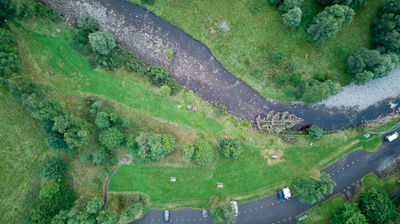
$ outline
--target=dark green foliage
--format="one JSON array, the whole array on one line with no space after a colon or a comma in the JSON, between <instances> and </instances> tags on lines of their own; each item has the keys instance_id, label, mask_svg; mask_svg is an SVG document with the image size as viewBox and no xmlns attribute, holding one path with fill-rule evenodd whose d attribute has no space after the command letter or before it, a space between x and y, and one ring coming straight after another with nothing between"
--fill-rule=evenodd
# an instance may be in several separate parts
<instances>
[{"instance_id":1,"label":"dark green foliage","mask_svg":"<svg viewBox=\"0 0 400 224\"><path fill-rule=\"evenodd\" d=\"M138 143L139 148L139 152L138 152L141 157L147 157L152 159L153 160L158 160L163 158L169 153L170 153L175 150L176 145L175 140L175 139L172 135L166 134L144 133L140 133L140 135L136 138L136 142ZM129 144L132 145L132 143Z\"/></svg>"},{"instance_id":2,"label":"dark green foliage","mask_svg":"<svg viewBox=\"0 0 400 224\"><path fill-rule=\"evenodd\" d=\"M134 71L142 75L144 75L150 70L150 66L148 62L144 60L137 58L133 56L132 57L128 63L128 69L132 71Z\"/></svg>"},{"instance_id":3,"label":"dark green foliage","mask_svg":"<svg viewBox=\"0 0 400 224\"><path fill-rule=\"evenodd\" d=\"M57 183L48 183L41 189L39 194L39 198L43 200L44 199L50 199L54 197L59 194L62 189L63 186L61 184Z\"/></svg>"},{"instance_id":4,"label":"dark green foliage","mask_svg":"<svg viewBox=\"0 0 400 224\"><path fill-rule=\"evenodd\" d=\"M171 77L168 77L165 82L165 85L169 86L171 89L171 95L175 95L178 94L181 89L181 86L179 86L175 79Z\"/></svg>"},{"instance_id":5,"label":"dark green foliage","mask_svg":"<svg viewBox=\"0 0 400 224\"><path fill-rule=\"evenodd\" d=\"M72 29L72 36L69 45L70 43L70 46L79 52L84 55L88 55L92 52L91 51L89 44L88 33L82 30L78 29L74 29L73 31Z\"/></svg>"},{"instance_id":6,"label":"dark green foliage","mask_svg":"<svg viewBox=\"0 0 400 224\"><path fill-rule=\"evenodd\" d=\"M377 18L373 21L372 31L374 35L374 42L379 50L382 52L394 52L400 56L400 22L399 18L400 14L400 4L398 0L390 0L385 3L383 8L380 12Z\"/></svg>"},{"instance_id":7,"label":"dark green foliage","mask_svg":"<svg viewBox=\"0 0 400 224\"><path fill-rule=\"evenodd\" d=\"M119 217L118 213L114 211L102 210L98 213L96 220L98 224L113 224L117 222L119 218Z\"/></svg>"},{"instance_id":8,"label":"dark green foliage","mask_svg":"<svg viewBox=\"0 0 400 224\"><path fill-rule=\"evenodd\" d=\"M343 207L338 208L331 219L331 224L367 224L367 222L365 217L357 206L357 204L355 204L345 203Z\"/></svg>"},{"instance_id":9,"label":"dark green foliage","mask_svg":"<svg viewBox=\"0 0 400 224\"><path fill-rule=\"evenodd\" d=\"M289 78L287 74L283 73L282 74L276 75L274 79L277 85L280 86L285 86L287 83Z\"/></svg>"},{"instance_id":10,"label":"dark green foliage","mask_svg":"<svg viewBox=\"0 0 400 224\"><path fill-rule=\"evenodd\" d=\"M62 179L64 178L66 174L68 169L67 164L67 162L59 158L52 158L45 161L43 168L43 176L50 179L56 179L54 180Z\"/></svg>"},{"instance_id":11,"label":"dark green foliage","mask_svg":"<svg viewBox=\"0 0 400 224\"><path fill-rule=\"evenodd\" d=\"M215 155L214 149L212 147L208 142L204 141L202 141L194 143L194 147L193 160L198 164L203 166L207 165L213 161L214 161Z\"/></svg>"},{"instance_id":12,"label":"dark green foliage","mask_svg":"<svg viewBox=\"0 0 400 224\"><path fill-rule=\"evenodd\" d=\"M272 54L272 59L273 61L278 63L282 61L284 57L284 52L280 50L275 50Z\"/></svg>"},{"instance_id":13,"label":"dark green foliage","mask_svg":"<svg viewBox=\"0 0 400 224\"><path fill-rule=\"evenodd\" d=\"M110 163L111 159L110 151L104 148L101 148L97 150L93 153L93 162L97 164L101 164L102 165Z\"/></svg>"},{"instance_id":14,"label":"dark green foliage","mask_svg":"<svg viewBox=\"0 0 400 224\"><path fill-rule=\"evenodd\" d=\"M291 75L290 75L288 79L289 83L293 85L293 86L297 86L297 85L301 84L302 76L302 74L300 73L295 73Z\"/></svg>"},{"instance_id":15,"label":"dark green foliage","mask_svg":"<svg viewBox=\"0 0 400 224\"><path fill-rule=\"evenodd\" d=\"M378 78L386 76L390 74L390 73L398 62L398 57L392 54L381 54L376 50L370 50L363 48L361 48L349 55L347 62L347 68L349 73L353 74L357 74L362 73L365 71L369 71L374 74L374 78Z\"/></svg>"},{"instance_id":16,"label":"dark green foliage","mask_svg":"<svg viewBox=\"0 0 400 224\"><path fill-rule=\"evenodd\" d=\"M124 49L120 46L118 45L114 48L113 48L109 54L97 54L96 59L97 63L103 66L108 70L113 70L118 69L127 64L130 59L131 55Z\"/></svg>"},{"instance_id":17,"label":"dark green foliage","mask_svg":"<svg viewBox=\"0 0 400 224\"><path fill-rule=\"evenodd\" d=\"M68 147L67 143L63 140L64 135L58 132L54 131L51 131L46 139L46 142L48 146L54 149L64 149Z\"/></svg>"},{"instance_id":18,"label":"dark green foliage","mask_svg":"<svg viewBox=\"0 0 400 224\"><path fill-rule=\"evenodd\" d=\"M366 3L369 0L317 0L320 4L324 6L337 4L340 5L345 5L350 7L353 8L360 6Z\"/></svg>"},{"instance_id":19,"label":"dark green foliage","mask_svg":"<svg viewBox=\"0 0 400 224\"><path fill-rule=\"evenodd\" d=\"M326 41L335 37L337 32L344 28L346 25L350 24L353 19L354 15L354 10L346 6L339 5L330 6L325 8L322 12L315 16L312 23L307 31L309 35L309 40L315 45L320 45Z\"/></svg>"},{"instance_id":20,"label":"dark green foliage","mask_svg":"<svg viewBox=\"0 0 400 224\"><path fill-rule=\"evenodd\" d=\"M124 128L129 128L130 126L130 122L128 118L123 118L122 121L121 126Z\"/></svg>"},{"instance_id":21,"label":"dark green foliage","mask_svg":"<svg viewBox=\"0 0 400 224\"><path fill-rule=\"evenodd\" d=\"M133 150L137 148L136 135L134 134L130 134L127 139L127 143L126 143L128 148L131 150Z\"/></svg>"},{"instance_id":22,"label":"dark green foliage","mask_svg":"<svg viewBox=\"0 0 400 224\"><path fill-rule=\"evenodd\" d=\"M150 6L155 4L156 0L142 0L140 1L144 4L150 5Z\"/></svg>"},{"instance_id":23,"label":"dark green foliage","mask_svg":"<svg viewBox=\"0 0 400 224\"><path fill-rule=\"evenodd\" d=\"M98 30L99 26L98 22L94 18L87 16L89 15L83 14L78 18L77 23L77 27L81 30L86 32L88 33L86 34L91 33L95 31Z\"/></svg>"},{"instance_id":24,"label":"dark green foliage","mask_svg":"<svg viewBox=\"0 0 400 224\"><path fill-rule=\"evenodd\" d=\"M111 127L111 128L103 130L99 133L98 137L99 143L108 149L112 150L120 146L121 142L122 144L123 137L122 133L116 128L115 127Z\"/></svg>"},{"instance_id":25,"label":"dark green foliage","mask_svg":"<svg viewBox=\"0 0 400 224\"><path fill-rule=\"evenodd\" d=\"M230 139L224 138L219 141L220 149L226 158L235 159L237 159L241 153L242 151L242 149L238 141Z\"/></svg>"},{"instance_id":26,"label":"dark green foliage","mask_svg":"<svg viewBox=\"0 0 400 224\"><path fill-rule=\"evenodd\" d=\"M14 13L13 9L9 6L11 6L11 1L9 0L0 0L0 25L3 25L4 21L13 15Z\"/></svg>"},{"instance_id":27,"label":"dark green foliage","mask_svg":"<svg viewBox=\"0 0 400 224\"><path fill-rule=\"evenodd\" d=\"M99 198L95 197L89 200L86 206L86 212L89 214L97 214L103 205L103 200Z\"/></svg>"},{"instance_id":28,"label":"dark green foliage","mask_svg":"<svg viewBox=\"0 0 400 224\"><path fill-rule=\"evenodd\" d=\"M368 71L364 71L360 73L358 73L354 76L353 81L356 85L364 85L369 82L369 81L373 79L374 75L372 72Z\"/></svg>"},{"instance_id":29,"label":"dark green foliage","mask_svg":"<svg viewBox=\"0 0 400 224\"><path fill-rule=\"evenodd\" d=\"M280 11L287 12L292 9L297 8L295 7L300 8L301 4L302 4L303 0L283 0L283 2L278 6L280 7L278 7Z\"/></svg>"},{"instance_id":30,"label":"dark green foliage","mask_svg":"<svg viewBox=\"0 0 400 224\"><path fill-rule=\"evenodd\" d=\"M300 85L298 87L298 92L297 90L298 97L308 104L311 104L316 103L322 100L327 98L328 96L337 94L341 89L340 84L332 82L331 80L326 80L325 82L321 82L314 79L307 79L303 81L302 81Z\"/></svg>"},{"instance_id":31,"label":"dark green foliage","mask_svg":"<svg viewBox=\"0 0 400 224\"><path fill-rule=\"evenodd\" d=\"M151 80L152 84L159 86L163 85L170 76L170 74L167 68L160 65L154 65L156 66L152 66L150 71L149 74L150 82Z\"/></svg>"},{"instance_id":32,"label":"dark green foliage","mask_svg":"<svg viewBox=\"0 0 400 224\"><path fill-rule=\"evenodd\" d=\"M126 209L126 211L122 213L123 218L127 221L133 220L134 218L142 213L144 208L143 209L143 205L140 203L134 203Z\"/></svg>"},{"instance_id":33,"label":"dark green foliage","mask_svg":"<svg viewBox=\"0 0 400 224\"><path fill-rule=\"evenodd\" d=\"M111 126L110 115L106 112L98 112L96 116L95 122L96 126L100 129L106 129L110 127Z\"/></svg>"},{"instance_id":34,"label":"dark green foliage","mask_svg":"<svg viewBox=\"0 0 400 224\"><path fill-rule=\"evenodd\" d=\"M16 54L17 52L15 35L8 30L6 29L0 28L0 52L8 53L12 53Z\"/></svg>"},{"instance_id":35,"label":"dark green foliage","mask_svg":"<svg viewBox=\"0 0 400 224\"><path fill-rule=\"evenodd\" d=\"M97 32L89 34L89 39L94 51L98 54L103 55L107 55L111 53L112 51L116 46L115 40L111 34L106 32Z\"/></svg>"},{"instance_id":36,"label":"dark green foliage","mask_svg":"<svg viewBox=\"0 0 400 224\"><path fill-rule=\"evenodd\" d=\"M8 53L0 52L0 77L2 76L9 75L13 73L17 73L21 72L21 59L13 53Z\"/></svg>"},{"instance_id":37,"label":"dark green foliage","mask_svg":"<svg viewBox=\"0 0 400 224\"><path fill-rule=\"evenodd\" d=\"M227 108L223 105L222 104L218 104L216 105L215 106L215 113L218 117L223 115L227 112Z\"/></svg>"},{"instance_id":38,"label":"dark green foliage","mask_svg":"<svg viewBox=\"0 0 400 224\"><path fill-rule=\"evenodd\" d=\"M43 120L53 120L54 118L63 114L63 109L59 102L55 100L49 99L45 99L41 101L40 99L30 98L28 106L32 113L31 115L36 119Z\"/></svg>"},{"instance_id":39,"label":"dark green foliage","mask_svg":"<svg viewBox=\"0 0 400 224\"><path fill-rule=\"evenodd\" d=\"M12 8L15 12L15 16L22 18L25 17L30 17L35 15L37 13L35 13L37 2L34 0L11 0L11 6Z\"/></svg>"},{"instance_id":40,"label":"dark green foliage","mask_svg":"<svg viewBox=\"0 0 400 224\"><path fill-rule=\"evenodd\" d=\"M224 223L231 224L237 223L236 222L236 216L234 216L230 203L223 203L221 206L222 211L224 219Z\"/></svg>"},{"instance_id":41,"label":"dark green foliage","mask_svg":"<svg viewBox=\"0 0 400 224\"><path fill-rule=\"evenodd\" d=\"M299 195L298 197L300 202L309 204L313 204L323 199L323 195L332 193L333 189L336 184L332 179L331 181L329 174L323 173L322 172L320 179L321 180L318 180L310 178L304 178L302 179L296 184Z\"/></svg>"},{"instance_id":42,"label":"dark green foliage","mask_svg":"<svg viewBox=\"0 0 400 224\"><path fill-rule=\"evenodd\" d=\"M68 211L64 210L62 210L56 215L55 215L51 221L51 224L65 224L67 221L69 217L68 216Z\"/></svg>"},{"instance_id":43,"label":"dark green foliage","mask_svg":"<svg viewBox=\"0 0 400 224\"><path fill-rule=\"evenodd\" d=\"M282 16L283 21L286 26L291 27L295 27L299 26L300 23L302 18L302 12L300 8L299 7L295 7L291 9L286 13Z\"/></svg>"},{"instance_id":44,"label":"dark green foliage","mask_svg":"<svg viewBox=\"0 0 400 224\"><path fill-rule=\"evenodd\" d=\"M314 140L319 140L323 137L324 133L323 132L323 128L322 130L319 126L315 125L313 125L307 129L309 137Z\"/></svg>"},{"instance_id":45,"label":"dark green foliage","mask_svg":"<svg viewBox=\"0 0 400 224\"><path fill-rule=\"evenodd\" d=\"M361 194L360 201L360 207L362 212L370 223L383 223L387 220L391 218L393 215L394 210L394 206L392 202L386 193L383 189L378 190L373 188L366 192Z\"/></svg>"},{"instance_id":46,"label":"dark green foliage","mask_svg":"<svg viewBox=\"0 0 400 224\"><path fill-rule=\"evenodd\" d=\"M59 22L63 21L63 17L57 12L56 12L45 6L40 3L36 3L38 4L35 4L35 15L45 19L49 19L54 22Z\"/></svg>"},{"instance_id":47,"label":"dark green foliage","mask_svg":"<svg viewBox=\"0 0 400 224\"><path fill-rule=\"evenodd\" d=\"M336 83L328 79L324 82L323 82L328 90L328 95L335 95L342 89L339 83Z\"/></svg>"},{"instance_id":48,"label":"dark green foliage","mask_svg":"<svg viewBox=\"0 0 400 224\"><path fill-rule=\"evenodd\" d=\"M283 134L279 137L285 141L292 144L296 143L297 139L298 138L294 135L287 134Z\"/></svg>"}]
</instances>

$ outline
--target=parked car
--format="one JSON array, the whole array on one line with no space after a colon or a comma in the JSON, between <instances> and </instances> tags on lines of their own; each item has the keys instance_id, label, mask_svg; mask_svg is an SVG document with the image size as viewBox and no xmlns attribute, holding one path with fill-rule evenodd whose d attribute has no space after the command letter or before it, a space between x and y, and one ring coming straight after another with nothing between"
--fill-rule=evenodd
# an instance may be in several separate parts
<instances>
[{"instance_id":1,"label":"parked car","mask_svg":"<svg viewBox=\"0 0 400 224\"><path fill-rule=\"evenodd\" d=\"M165 222L169 222L170 218L170 214L169 210L165 210L164 213L164 220Z\"/></svg>"},{"instance_id":2,"label":"parked car","mask_svg":"<svg viewBox=\"0 0 400 224\"><path fill-rule=\"evenodd\" d=\"M291 193L289 187L285 187L287 188L282 189L283 193L285 199L290 199L291 197Z\"/></svg>"},{"instance_id":3,"label":"parked car","mask_svg":"<svg viewBox=\"0 0 400 224\"><path fill-rule=\"evenodd\" d=\"M386 140L390 142L391 142L398 138L399 136L398 132L394 132L390 134L385 137Z\"/></svg>"},{"instance_id":4,"label":"parked car","mask_svg":"<svg viewBox=\"0 0 400 224\"><path fill-rule=\"evenodd\" d=\"M277 195L278 195L278 199L281 201L283 201L285 199L284 196L283 191L282 190L278 190Z\"/></svg>"},{"instance_id":5,"label":"parked car","mask_svg":"<svg viewBox=\"0 0 400 224\"><path fill-rule=\"evenodd\" d=\"M232 208L232 211L234 216L238 216L238 206L236 201L232 200L230 203Z\"/></svg>"}]
</instances>

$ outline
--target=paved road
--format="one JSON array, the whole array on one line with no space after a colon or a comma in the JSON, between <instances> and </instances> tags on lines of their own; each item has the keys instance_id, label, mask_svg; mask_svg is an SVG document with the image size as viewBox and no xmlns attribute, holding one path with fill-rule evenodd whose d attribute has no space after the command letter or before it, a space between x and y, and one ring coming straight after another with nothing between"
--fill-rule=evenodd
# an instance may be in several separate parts
<instances>
[{"instance_id":1,"label":"paved road","mask_svg":"<svg viewBox=\"0 0 400 224\"><path fill-rule=\"evenodd\" d=\"M299 103L286 103L264 98L240 80L227 71L212 54L205 45L189 36L181 30L158 17L141 7L122 0L74 0L41 0L52 8L60 12L67 18L73 20L81 14L85 13L95 18L99 21L101 29L110 32L120 44L136 55L147 60L152 64L161 64L168 67L173 77L177 80L179 84L193 90L198 96L212 104L222 104L226 106L228 111L240 119L252 121L259 114L265 114L271 110L278 111L288 111L304 119L303 123L297 126L297 129L312 123L327 129L339 129L360 124L389 114L400 106L400 96L393 99L388 99L361 111L349 108L328 108L320 105L309 107ZM165 53L166 48L173 49L174 57L170 60ZM390 102L397 106L392 109Z\"/></svg>"},{"instance_id":2,"label":"paved road","mask_svg":"<svg viewBox=\"0 0 400 224\"><path fill-rule=\"evenodd\" d=\"M380 177L384 176L397 171L400 167L400 139L390 143L382 140L383 144L376 152L370 152L363 150L358 150L350 153L321 171L330 174L337 185L334 189L333 193L326 196L324 200L319 202L320 203L332 196L338 194L347 199L357 192L361 186L361 179L369 173L374 172ZM272 195L264 198L239 205L239 215L236 223L263 224L296 223L296 217L313 206L302 204L295 198L282 202L278 201L276 195ZM188 209L171 210L171 223L214 223L211 219L202 217L202 210ZM163 223L163 211L159 210L149 210L143 218L133 223L153 224L158 223ZM396 130L400 131L400 127Z\"/></svg>"}]
</instances>

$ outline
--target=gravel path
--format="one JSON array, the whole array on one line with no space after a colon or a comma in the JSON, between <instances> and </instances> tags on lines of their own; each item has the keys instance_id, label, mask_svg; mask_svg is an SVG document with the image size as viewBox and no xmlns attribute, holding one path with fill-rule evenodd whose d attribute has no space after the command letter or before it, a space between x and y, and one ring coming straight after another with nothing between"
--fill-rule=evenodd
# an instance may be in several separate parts
<instances>
[{"instance_id":1,"label":"gravel path","mask_svg":"<svg viewBox=\"0 0 400 224\"><path fill-rule=\"evenodd\" d=\"M400 65L388 76L383 78L377 79L371 81L365 85L361 86L357 86L353 84L344 87L342 91L336 95L329 98L321 103L320 104L324 105L330 108L337 107L358 107L358 110L362 110L367 108L380 102L388 98L394 98L400 96ZM398 106L392 102L393 107Z\"/></svg>"}]
</instances>

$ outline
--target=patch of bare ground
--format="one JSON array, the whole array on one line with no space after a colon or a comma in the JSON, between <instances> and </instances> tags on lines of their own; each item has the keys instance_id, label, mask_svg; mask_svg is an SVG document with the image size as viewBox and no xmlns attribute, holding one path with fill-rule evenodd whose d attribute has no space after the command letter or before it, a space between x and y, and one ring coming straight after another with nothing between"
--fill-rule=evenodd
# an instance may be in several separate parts
<instances>
[{"instance_id":1,"label":"patch of bare ground","mask_svg":"<svg viewBox=\"0 0 400 224\"><path fill-rule=\"evenodd\" d=\"M267 160L268 165L273 166L271 165L275 165L279 163L284 162L284 158L283 160L282 157L284 154L284 153L282 150L278 149L265 149L260 152L264 159L265 160Z\"/></svg>"}]
</instances>

